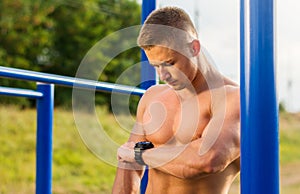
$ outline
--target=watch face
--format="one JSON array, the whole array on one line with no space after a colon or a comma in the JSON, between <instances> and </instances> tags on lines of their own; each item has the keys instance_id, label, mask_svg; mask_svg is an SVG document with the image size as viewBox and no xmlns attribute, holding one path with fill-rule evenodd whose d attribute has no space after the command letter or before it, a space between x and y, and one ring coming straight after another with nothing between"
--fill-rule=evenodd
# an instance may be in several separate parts
<instances>
[{"instance_id":1,"label":"watch face","mask_svg":"<svg viewBox=\"0 0 300 194\"><path fill-rule=\"evenodd\" d=\"M154 146L151 142L143 141L144 142L140 142L136 143L135 148L148 149L155 147Z\"/></svg>"}]
</instances>

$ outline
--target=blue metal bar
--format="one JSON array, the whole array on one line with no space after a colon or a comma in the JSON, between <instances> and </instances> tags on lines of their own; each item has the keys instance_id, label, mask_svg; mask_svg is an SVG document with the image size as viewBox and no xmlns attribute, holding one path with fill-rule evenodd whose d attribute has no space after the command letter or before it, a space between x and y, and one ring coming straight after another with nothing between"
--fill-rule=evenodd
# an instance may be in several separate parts
<instances>
[{"instance_id":1,"label":"blue metal bar","mask_svg":"<svg viewBox=\"0 0 300 194\"><path fill-rule=\"evenodd\" d=\"M241 94L241 194L267 194L279 194L279 145L278 122L278 107L276 93L276 84L274 34L274 5L273 0L241 0Z\"/></svg>"},{"instance_id":2,"label":"blue metal bar","mask_svg":"<svg viewBox=\"0 0 300 194\"><path fill-rule=\"evenodd\" d=\"M4 67L0 66L0 77L4 77L16 79L26 80L38 82L49 83L57 84L58 85L72 87L88 89L94 89L98 91L113 92L111 91L115 92L136 95L143 95L144 91L146 90L135 87L117 84L102 82L95 81L91 80L76 78L56 75L25 70L13 68Z\"/></svg>"},{"instance_id":3,"label":"blue metal bar","mask_svg":"<svg viewBox=\"0 0 300 194\"><path fill-rule=\"evenodd\" d=\"M14 96L19 97L36 98L38 98L43 97L43 93L32 90L23 89L15 88L4 87L0 86L0 95Z\"/></svg>"},{"instance_id":4,"label":"blue metal bar","mask_svg":"<svg viewBox=\"0 0 300 194\"><path fill-rule=\"evenodd\" d=\"M141 88L146 89L153 85L157 84L158 82L155 69L150 65L144 51L141 48L141 66L142 64L141 73ZM147 17L156 7L156 1L154 0L143 0L142 5L142 24L143 24Z\"/></svg>"},{"instance_id":5,"label":"blue metal bar","mask_svg":"<svg viewBox=\"0 0 300 194\"><path fill-rule=\"evenodd\" d=\"M37 87L37 91L43 93L43 97L37 100L37 134L36 157L36 194L52 194L52 135L53 117L54 95L54 84L48 84L38 83Z\"/></svg>"},{"instance_id":6,"label":"blue metal bar","mask_svg":"<svg viewBox=\"0 0 300 194\"><path fill-rule=\"evenodd\" d=\"M147 89L153 85L159 84L158 83L158 81L155 69L149 64L148 59L144 51L141 48L141 66L142 64L141 73L141 84L140 88ZM152 11L156 9L156 1L154 0L143 0L142 3L142 23L143 25L145 21L148 16ZM142 178L141 182L140 193L143 194L146 192L147 185L148 181L148 168L146 167L144 175Z\"/></svg>"}]
</instances>

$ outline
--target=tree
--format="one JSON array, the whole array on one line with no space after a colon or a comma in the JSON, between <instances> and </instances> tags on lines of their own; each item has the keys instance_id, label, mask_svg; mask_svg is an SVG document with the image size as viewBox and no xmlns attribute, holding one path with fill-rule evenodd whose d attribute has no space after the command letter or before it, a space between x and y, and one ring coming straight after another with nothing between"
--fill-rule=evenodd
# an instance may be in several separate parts
<instances>
[{"instance_id":1,"label":"tree","mask_svg":"<svg viewBox=\"0 0 300 194\"><path fill-rule=\"evenodd\" d=\"M5 66L38 71L40 71L42 66L46 61L39 60L42 55L52 46L51 29L53 26L53 20L47 16L54 10L54 6L50 3L42 3L39 1L30 0L26 1L17 0L13 1L7 0L2 0L0 3L0 19L1 17L0 26L0 65ZM4 80L0 79L0 85L33 89L35 88L35 83L12 80ZM14 101L18 100L22 105L27 105L28 101L23 99L14 99ZM11 101L11 98L1 97L1 103Z\"/></svg>"},{"instance_id":2,"label":"tree","mask_svg":"<svg viewBox=\"0 0 300 194\"><path fill-rule=\"evenodd\" d=\"M140 7L136 1L130 0L97 0L57 1L40 1L30 0L26 1L18 0L13 1L3 0L0 3L1 28L0 45L0 65L45 72L62 75L74 76L81 61L90 48L98 41L104 37L117 30L140 23ZM122 70L139 61L139 49L135 48L122 53L111 61L101 76L102 81L115 82ZM62 105L71 104L71 90L56 88L55 101L57 105ZM34 83L7 80L0 80L0 84L14 87L31 88L36 88ZM110 100L109 94L98 96L96 101L101 104L108 104ZM105 53L98 53L98 60L105 60Z\"/></svg>"},{"instance_id":3,"label":"tree","mask_svg":"<svg viewBox=\"0 0 300 194\"><path fill-rule=\"evenodd\" d=\"M127 0L119 1L97 0L91 0L87 1L79 0L75 3L67 4L65 3L58 5L50 17L55 21L54 29L53 50L50 52L56 54L51 56L51 60L52 64L45 71L62 75L75 76L76 72L81 61L92 46L100 40L110 34L125 27L140 24L140 6L134 1ZM136 61L139 61L139 49L137 48L134 50L130 50L123 53L113 59L102 74L100 80L114 83L121 72ZM68 90L57 88L56 102L60 104L72 103L70 101L71 90ZM110 94L100 94L96 100L98 104L110 104ZM97 63L106 62L106 53L97 53ZM91 67L90 74L94 73ZM115 44L118 44L117 39Z\"/></svg>"}]
</instances>

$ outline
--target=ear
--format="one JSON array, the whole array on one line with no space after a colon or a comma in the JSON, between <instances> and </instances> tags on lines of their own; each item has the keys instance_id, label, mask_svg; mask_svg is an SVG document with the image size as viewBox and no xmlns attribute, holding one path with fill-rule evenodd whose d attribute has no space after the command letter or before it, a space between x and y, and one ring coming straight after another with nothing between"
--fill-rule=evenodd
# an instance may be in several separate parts
<instances>
[{"instance_id":1,"label":"ear","mask_svg":"<svg viewBox=\"0 0 300 194\"><path fill-rule=\"evenodd\" d=\"M197 56L200 52L201 44L200 46L200 41L196 39L192 41L191 44L192 48L192 52L193 56Z\"/></svg>"}]
</instances>

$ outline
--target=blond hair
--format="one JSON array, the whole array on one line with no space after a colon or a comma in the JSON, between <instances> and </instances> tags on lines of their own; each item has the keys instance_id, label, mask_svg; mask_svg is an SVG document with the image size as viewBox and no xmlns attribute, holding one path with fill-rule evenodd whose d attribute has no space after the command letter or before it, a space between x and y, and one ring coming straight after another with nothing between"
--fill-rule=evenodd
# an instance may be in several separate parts
<instances>
[{"instance_id":1,"label":"blond hair","mask_svg":"<svg viewBox=\"0 0 300 194\"><path fill-rule=\"evenodd\" d=\"M148 16L141 29L138 37L137 42L140 47L144 49L149 49L156 45L170 46L173 47L176 45L177 47L184 43L186 43L192 39L198 38L197 32L188 14L184 10L177 7L165 7L155 10Z\"/></svg>"}]
</instances>

